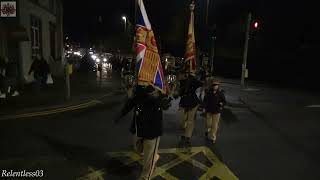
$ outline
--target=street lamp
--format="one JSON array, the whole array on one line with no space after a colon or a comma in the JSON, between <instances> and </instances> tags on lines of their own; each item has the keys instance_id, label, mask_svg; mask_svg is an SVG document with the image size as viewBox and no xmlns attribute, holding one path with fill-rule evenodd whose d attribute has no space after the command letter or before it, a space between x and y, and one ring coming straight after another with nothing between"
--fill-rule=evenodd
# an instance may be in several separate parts
<instances>
[{"instance_id":1,"label":"street lamp","mask_svg":"<svg viewBox=\"0 0 320 180\"><path fill-rule=\"evenodd\" d=\"M124 20L125 28L125 32L127 28L127 18L128 17L124 16L123 15L122 20Z\"/></svg>"}]
</instances>

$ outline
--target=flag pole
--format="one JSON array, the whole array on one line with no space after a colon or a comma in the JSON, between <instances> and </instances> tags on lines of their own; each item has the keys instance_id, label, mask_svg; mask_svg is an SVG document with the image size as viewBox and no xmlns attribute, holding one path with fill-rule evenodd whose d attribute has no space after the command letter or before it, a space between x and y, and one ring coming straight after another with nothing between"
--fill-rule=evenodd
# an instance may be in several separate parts
<instances>
[{"instance_id":1,"label":"flag pole","mask_svg":"<svg viewBox=\"0 0 320 180\"><path fill-rule=\"evenodd\" d=\"M135 4L134 17L134 22L136 26L137 20L137 16L136 18L137 14L137 10L138 0L135 0Z\"/></svg>"}]
</instances>

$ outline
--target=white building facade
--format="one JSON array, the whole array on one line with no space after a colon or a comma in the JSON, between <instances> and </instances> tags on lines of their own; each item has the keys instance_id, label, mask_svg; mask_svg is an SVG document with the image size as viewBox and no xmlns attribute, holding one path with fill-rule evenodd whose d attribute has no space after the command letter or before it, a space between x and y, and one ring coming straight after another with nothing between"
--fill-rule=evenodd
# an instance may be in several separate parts
<instances>
[{"instance_id":1,"label":"white building facade","mask_svg":"<svg viewBox=\"0 0 320 180\"><path fill-rule=\"evenodd\" d=\"M62 64L63 58L63 16L63 9L61 0L17 0L16 5L17 17L12 17L8 18L2 17L0 19L0 56L9 57L9 63L16 65L18 82L21 84L25 83L28 76L28 72L35 56L40 55L46 59L50 65L55 64Z\"/></svg>"}]
</instances>

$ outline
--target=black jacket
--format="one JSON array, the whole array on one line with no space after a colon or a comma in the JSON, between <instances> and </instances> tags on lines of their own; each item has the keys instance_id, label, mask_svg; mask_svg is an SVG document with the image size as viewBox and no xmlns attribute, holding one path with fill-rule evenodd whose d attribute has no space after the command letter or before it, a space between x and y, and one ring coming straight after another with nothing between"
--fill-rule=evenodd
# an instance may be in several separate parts
<instances>
[{"instance_id":1,"label":"black jacket","mask_svg":"<svg viewBox=\"0 0 320 180\"><path fill-rule=\"evenodd\" d=\"M163 131L163 109L168 108L166 99L162 96L157 97L153 97L149 95L141 88L136 90L134 97L128 100L121 112L122 116L123 116L129 112L134 108L134 116L133 121L131 125L130 131L134 134L137 129L137 136L148 139L153 139L162 135Z\"/></svg>"},{"instance_id":2,"label":"black jacket","mask_svg":"<svg viewBox=\"0 0 320 180\"><path fill-rule=\"evenodd\" d=\"M180 95L181 96L180 103L179 102L180 107L187 109L185 110L191 109L195 107L200 104L200 100L197 95L196 92L197 89L203 85L203 83L195 78L196 77L189 76L188 79L184 80L182 80L180 84L181 84Z\"/></svg>"},{"instance_id":3,"label":"black jacket","mask_svg":"<svg viewBox=\"0 0 320 180\"><path fill-rule=\"evenodd\" d=\"M45 76L50 73L50 68L46 60L44 59L41 60L35 59L33 62L29 71L29 75L30 74L33 72L34 72L34 76Z\"/></svg>"},{"instance_id":4,"label":"black jacket","mask_svg":"<svg viewBox=\"0 0 320 180\"><path fill-rule=\"evenodd\" d=\"M213 113L221 113L225 104L226 104L226 99L224 93L223 94L222 90L218 90L214 95L214 93L212 89L211 89L205 94L204 98L203 103L202 105L206 112ZM220 104L221 103L223 104Z\"/></svg>"}]
</instances>

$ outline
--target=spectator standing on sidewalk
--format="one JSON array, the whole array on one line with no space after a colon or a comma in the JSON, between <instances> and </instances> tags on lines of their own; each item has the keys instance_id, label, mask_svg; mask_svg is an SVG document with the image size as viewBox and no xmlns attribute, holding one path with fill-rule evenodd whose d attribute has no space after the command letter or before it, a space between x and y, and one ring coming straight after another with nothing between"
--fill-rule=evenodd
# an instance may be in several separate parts
<instances>
[{"instance_id":1,"label":"spectator standing on sidewalk","mask_svg":"<svg viewBox=\"0 0 320 180\"><path fill-rule=\"evenodd\" d=\"M4 99L7 98L7 95L14 96L18 96L19 94L19 93L17 89L17 79L16 66L13 64L9 64L9 59L6 57L0 57L0 98Z\"/></svg>"},{"instance_id":2,"label":"spectator standing on sidewalk","mask_svg":"<svg viewBox=\"0 0 320 180\"><path fill-rule=\"evenodd\" d=\"M221 113L226 103L226 99L224 94L220 87L219 88L220 82L215 80L214 80L209 84L211 84L210 88L209 88L204 97L203 103L202 105L204 109L206 118L206 130L205 135L207 139L213 143L215 143L217 138L217 130L218 130Z\"/></svg>"},{"instance_id":3,"label":"spectator standing on sidewalk","mask_svg":"<svg viewBox=\"0 0 320 180\"><path fill-rule=\"evenodd\" d=\"M6 73L7 65L6 58L0 56L0 98L2 99L6 98L7 91L6 84Z\"/></svg>"},{"instance_id":4,"label":"spectator standing on sidewalk","mask_svg":"<svg viewBox=\"0 0 320 180\"><path fill-rule=\"evenodd\" d=\"M35 57L33 62L29 71L29 74L30 76L33 71L34 75L33 73L34 78L39 85L43 87L44 85L46 88L47 84L47 79L50 72L50 68L47 62L43 57L38 56L36 57Z\"/></svg>"},{"instance_id":5,"label":"spectator standing on sidewalk","mask_svg":"<svg viewBox=\"0 0 320 180\"><path fill-rule=\"evenodd\" d=\"M121 118L133 109L134 109L134 117L133 122L130 129L131 133L134 134L135 138L134 147L138 150L142 150L138 153L143 153L143 166L141 175L139 180L147 180L151 179L155 166L155 165L159 158L158 152L159 142L163 132L163 112L161 111L168 109L168 102L165 97L161 94L159 90L150 85L146 87L144 86L137 86L134 97L128 100L125 106L122 110L120 115L115 119L115 123L118 123Z\"/></svg>"},{"instance_id":6,"label":"spectator standing on sidewalk","mask_svg":"<svg viewBox=\"0 0 320 180\"><path fill-rule=\"evenodd\" d=\"M182 127L184 130L184 134L181 138L180 145L183 146L187 146L187 147L191 146L191 138L193 133L196 116L197 111L200 104L200 100L196 94L196 90L204 84L200 81L196 79L194 74L188 74L187 79L181 81L181 89L180 94L181 98L179 103L179 107L184 109L184 112L182 120Z\"/></svg>"}]
</instances>

